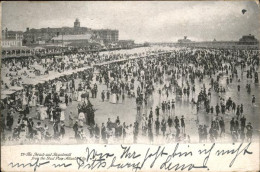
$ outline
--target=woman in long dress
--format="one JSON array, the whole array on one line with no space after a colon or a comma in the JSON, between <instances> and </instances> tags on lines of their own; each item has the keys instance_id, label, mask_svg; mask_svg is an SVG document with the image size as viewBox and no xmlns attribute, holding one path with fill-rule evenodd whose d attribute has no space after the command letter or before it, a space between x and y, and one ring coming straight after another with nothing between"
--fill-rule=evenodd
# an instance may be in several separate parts
<instances>
[{"instance_id":1,"label":"woman in long dress","mask_svg":"<svg viewBox=\"0 0 260 172\"><path fill-rule=\"evenodd\" d=\"M114 92L110 97L110 101L111 103L116 104L117 102L116 94Z\"/></svg>"},{"instance_id":2,"label":"woman in long dress","mask_svg":"<svg viewBox=\"0 0 260 172\"><path fill-rule=\"evenodd\" d=\"M66 94L68 95L68 101L71 103L73 99L72 97L73 97L72 93L70 92Z\"/></svg>"},{"instance_id":3,"label":"woman in long dress","mask_svg":"<svg viewBox=\"0 0 260 172\"><path fill-rule=\"evenodd\" d=\"M36 90L34 86L32 89L32 94L35 95Z\"/></svg>"},{"instance_id":4,"label":"woman in long dress","mask_svg":"<svg viewBox=\"0 0 260 172\"><path fill-rule=\"evenodd\" d=\"M79 126L82 127L83 127L83 122L85 118L85 114L82 112L80 112L78 118L79 122Z\"/></svg>"},{"instance_id":5,"label":"woman in long dress","mask_svg":"<svg viewBox=\"0 0 260 172\"><path fill-rule=\"evenodd\" d=\"M108 143L113 143L114 139L114 133L113 129L108 129L107 131L108 139Z\"/></svg>"},{"instance_id":6,"label":"woman in long dress","mask_svg":"<svg viewBox=\"0 0 260 172\"><path fill-rule=\"evenodd\" d=\"M35 127L36 129L37 134L36 137L37 140L40 141L42 137L41 127L41 123L39 122L37 122L37 126Z\"/></svg>"},{"instance_id":7,"label":"woman in long dress","mask_svg":"<svg viewBox=\"0 0 260 172\"><path fill-rule=\"evenodd\" d=\"M65 103L61 103L60 106L61 112L60 116L61 114L60 119L60 120L64 122L65 120L65 110L67 107Z\"/></svg>"},{"instance_id":8,"label":"woman in long dress","mask_svg":"<svg viewBox=\"0 0 260 172\"><path fill-rule=\"evenodd\" d=\"M65 121L65 113L63 109L61 112L60 121L63 122Z\"/></svg>"},{"instance_id":9,"label":"woman in long dress","mask_svg":"<svg viewBox=\"0 0 260 172\"><path fill-rule=\"evenodd\" d=\"M61 82L62 81L58 81L56 84L56 92L59 93L62 85Z\"/></svg>"},{"instance_id":10,"label":"woman in long dress","mask_svg":"<svg viewBox=\"0 0 260 172\"><path fill-rule=\"evenodd\" d=\"M32 107L33 103L32 96L31 99L29 102L29 106Z\"/></svg>"},{"instance_id":11,"label":"woman in long dress","mask_svg":"<svg viewBox=\"0 0 260 172\"><path fill-rule=\"evenodd\" d=\"M77 101L80 102L81 102L81 99L82 91L78 91L78 96Z\"/></svg>"},{"instance_id":12,"label":"woman in long dress","mask_svg":"<svg viewBox=\"0 0 260 172\"><path fill-rule=\"evenodd\" d=\"M53 108L51 108L50 113L50 121L53 122Z\"/></svg>"},{"instance_id":13,"label":"woman in long dress","mask_svg":"<svg viewBox=\"0 0 260 172\"><path fill-rule=\"evenodd\" d=\"M40 120L43 120L41 121L45 120L45 119L47 116L47 114L44 106L40 106Z\"/></svg>"},{"instance_id":14,"label":"woman in long dress","mask_svg":"<svg viewBox=\"0 0 260 172\"><path fill-rule=\"evenodd\" d=\"M76 89L73 94L73 100L76 101L77 101L78 95L78 91Z\"/></svg>"},{"instance_id":15,"label":"woman in long dress","mask_svg":"<svg viewBox=\"0 0 260 172\"><path fill-rule=\"evenodd\" d=\"M23 122L20 127L21 127L19 136L20 138L21 143L24 143L22 142L26 141L26 132L27 134L26 130L27 128Z\"/></svg>"},{"instance_id":16,"label":"woman in long dress","mask_svg":"<svg viewBox=\"0 0 260 172\"><path fill-rule=\"evenodd\" d=\"M44 129L44 137L48 131L49 128L48 125L45 124Z\"/></svg>"},{"instance_id":17,"label":"woman in long dress","mask_svg":"<svg viewBox=\"0 0 260 172\"><path fill-rule=\"evenodd\" d=\"M23 102L22 100L23 106L27 105L27 100L29 99L26 98L26 94L27 93L23 92L23 99L22 97Z\"/></svg>"},{"instance_id":18,"label":"woman in long dress","mask_svg":"<svg viewBox=\"0 0 260 172\"><path fill-rule=\"evenodd\" d=\"M125 143L133 143L134 139L133 141L133 134L132 130L133 132L133 127L132 126L128 126L126 129L126 134Z\"/></svg>"},{"instance_id":19,"label":"woman in long dress","mask_svg":"<svg viewBox=\"0 0 260 172\"><path fill-rule=\"evenodd\" d=\"M36 106L36 99L37 99L36 95L33 94L31 101L31 106L34 107Z\"/></svg>"},{"instance_id":20,"label":"woman in long dress","mask_svg":"<svg viewBox=\"0 0 260 172\"><path fill-rule=\"evenodd\" d=\"M45 91L43 94L43 99L42 104L44 104L46 99L47 93Z\"/></svg>"}]
</instances>

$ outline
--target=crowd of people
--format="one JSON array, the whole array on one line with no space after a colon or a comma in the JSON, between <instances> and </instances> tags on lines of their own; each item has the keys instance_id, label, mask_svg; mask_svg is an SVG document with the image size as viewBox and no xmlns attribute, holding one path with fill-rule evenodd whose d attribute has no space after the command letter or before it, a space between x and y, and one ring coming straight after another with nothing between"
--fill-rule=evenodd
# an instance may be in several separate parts
<instances>
[{"instance_id":1,"label":"crowd of people","mask_svg":"<svg viewBox=\"0 0 260 172\"><path fill-rule=\"evenodd\" d=\"M227 140L235 142L240 141L252 141L254 128L244 109L244 103L231 97L225 97L229 90L229 86L233 83L237 83L237 94L247 94L252 97L252 108L255 108L257 96L251 94L251 86L258 84L259 50L237 50L190 48L173 48L169 51L155 50L145 50L130 54L114 53L74 53L67 55L40 59L35 57L2 60L2 90L8 90L14 87L23 87L20 91L1 100L1 109L4 109L1 118L1 134L2 140L23 143L62 142L68 139L74 140L78 143L92 142L99 143L130 143L138 143L146 141L150 143L169 142L215 142ZM98 124L95 119L96 108L93 99L100 99L102 103L109 102L118 106L127 99L136 101L136 112L131 114L135 120L132 124L127 121L121 121L120 117L109 118ZM25 83L26 78L37 79L37 77L46 77L71 70L76 70L87 66L89 68L67 75L63 75L45 82L38 82L34 84ZM188 120L193 115L186 112L176 113L180 105L185 103L195 111L196 120ZM205 114L210 116L210 122L200 121L200 116ZM247 80L247 85L243 89L243 80ZM77 111L68 110L77 105ZM104 65L97 65L105 62L112 62ZM191 126L195 126L198 130L191 129ZM123 58L125 61L116 61ZM130 59L134 56L139 58ZM229 125L230 130L226 130ZM163 138L158 140L153 138Z\"/></svg>"}]
</instances>

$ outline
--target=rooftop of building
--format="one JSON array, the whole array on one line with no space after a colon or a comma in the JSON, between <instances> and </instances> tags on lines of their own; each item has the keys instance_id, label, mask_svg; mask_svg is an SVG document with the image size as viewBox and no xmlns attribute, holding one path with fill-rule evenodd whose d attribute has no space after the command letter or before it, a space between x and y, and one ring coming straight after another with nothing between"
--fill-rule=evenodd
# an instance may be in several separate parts
<instances>
[{"instance_id":1,"label":"rooftop of building","mask_svg":"<svg viewBox=\"0 0 260 172\"><path fill-rule=\"evenodd\" d=\"M118 32L118 30L116 29L91 29L94 31L114 31Z\"/></svg>"},{"instance_id":2,"label":"rooftop of building","mask_svg":"<svg viewBox=\"0 0 260 172\"><path fill-rule=\"evenodd\" d=\"M248 35L241 36L243 37L238 40L241 42L245 42L243 41L248 42L258 42L258 40L254 37L256 36L250 34Z\"/></svg>"},{"instance_id":3,"label":"rooftop of building","mask_svg":"<svg viewBox=\"0 0 260 172\"><path fill-rule=\"evenodd\" d=\"M2 30L2 32L8 32L8 34L23 34L23 32L22 31L18 31L6 30Z\"/></svg>"},{"instance_id":4,"label":"rooftop of building","mask_svg":"<svg viewBox=\"0 0 260 172\"><path fill-rule=\"evenodd\" d=\"M73 27L65 27L55 28L51 28L47 27L49 28L44 28L36 29L34 28L24 31L28 33L29 32L39 33L42 32L51 32L62 31L66 32L67 31L74 31L75 29L80 30L86 30L84 31L90 30L90 28L84 27L75 28Z\"/></svg>"},{"instance_id":5,"label":"rooftop of building","mask_svg":"<svg viewBox=\"0 0 260 172\"><path fill-rule=\"evenodd\" d=\"M52 38L52 40L56 41L60 41L64 40L62 41L77 40L90 40L92 36L91 34L85 34L83 35L60 35L56 37Z\"/></svg>"},{"instance_id":6,"label":"rooftop of building","mask_svg":"<svg viewBox=\"0 0 260 172\"><path fill-rule=\"evenodd\" d=\"M118 42L134 42L134 40L118 40Z\"/></svg>"}]
</instances>

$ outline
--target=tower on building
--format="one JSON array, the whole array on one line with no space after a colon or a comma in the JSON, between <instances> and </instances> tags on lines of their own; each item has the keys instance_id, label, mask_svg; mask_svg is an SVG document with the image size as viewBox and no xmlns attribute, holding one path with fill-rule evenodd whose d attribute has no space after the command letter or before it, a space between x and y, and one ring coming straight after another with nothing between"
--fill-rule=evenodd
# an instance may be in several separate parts
<instances>
[{"instance_id":1,"label":"tower on building","mask_svg":"<svg viewBox=\"0 0 260 172\"><path fill-rule=\"evenodd\" d=\"M74 23L74 28L79 28L80 27L80 23L78 18L77 18Z\"/></svg>"}]
</instances>

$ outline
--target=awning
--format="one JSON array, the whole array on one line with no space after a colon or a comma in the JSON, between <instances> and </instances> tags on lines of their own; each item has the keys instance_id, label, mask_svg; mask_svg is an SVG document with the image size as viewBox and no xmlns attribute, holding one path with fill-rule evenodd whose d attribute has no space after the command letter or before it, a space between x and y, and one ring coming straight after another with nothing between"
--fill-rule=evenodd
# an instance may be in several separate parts
<instances>
[{"instance_id":1,"label":"awning","mask_svg":"<svg viewBox=\"0 0 260 172\"><path fill-rule=\"evenodd\" d=\"M16 92L17 91L7 90L1 90L1 96L4 95L10 95Z\"/></svg>"},{"instance_id":2,"label":"awning","mask_svg":"<svg viewBox=\"0 0 260 172\"><path fill-rule=\"evenodd\" d=\"M2 47L2 51L3 51L10 50L8 51L13 50L31 50L31 48L23 46L21 47Z\"/></svg>"},{"instance_id":3,"label":"awning","mask_svg":"<svg viewBox=\"0 0 260 172\"><path fill-rule=\"evenodd\" d=\"M23 84L26 85L37 85L39 83L45 83L38 80L39 79L26 78L23 80Z\"/></svg>"},{"instance_id":4,"label":"awning","mask_svg":"<svg viewBox=\"0 0 260 172\"><path fill-rule=\"evenodd\" d=\"M40 47L36 47L32 49L38 50L42 50L46 48Z\"/></svg>"},{"instance_id":5,"label":"awning","mask_svg":"<svg viewBox=\"0 0 260 172\"><path fill-rule=\"evenodd\" d=\"M23 87L13 86L8 88L10 89L8 90L17 91L23 90Z\"/></svg>"},{"instance_id":6,"label":"awning","mask_svg":"<svg viewBox=\"0 0 260 172\"><path fill-rule=\"evenodd\" d=\"M1 96L1 100L3 100L9 96L4 94L2 95Z\"/></svg>"},{"instance_id":7,"label":"awning","mask_svg":"<svg viewBox=\"0 0 260 172\"><path fill-rule=\"evenodd\" d=\"M14 55L3 56L2 59L6 59L15 58L19 58L30 57L34 56L32 54L22 55L18 55L12 54Z\"/></svg>"}]
</instances>

